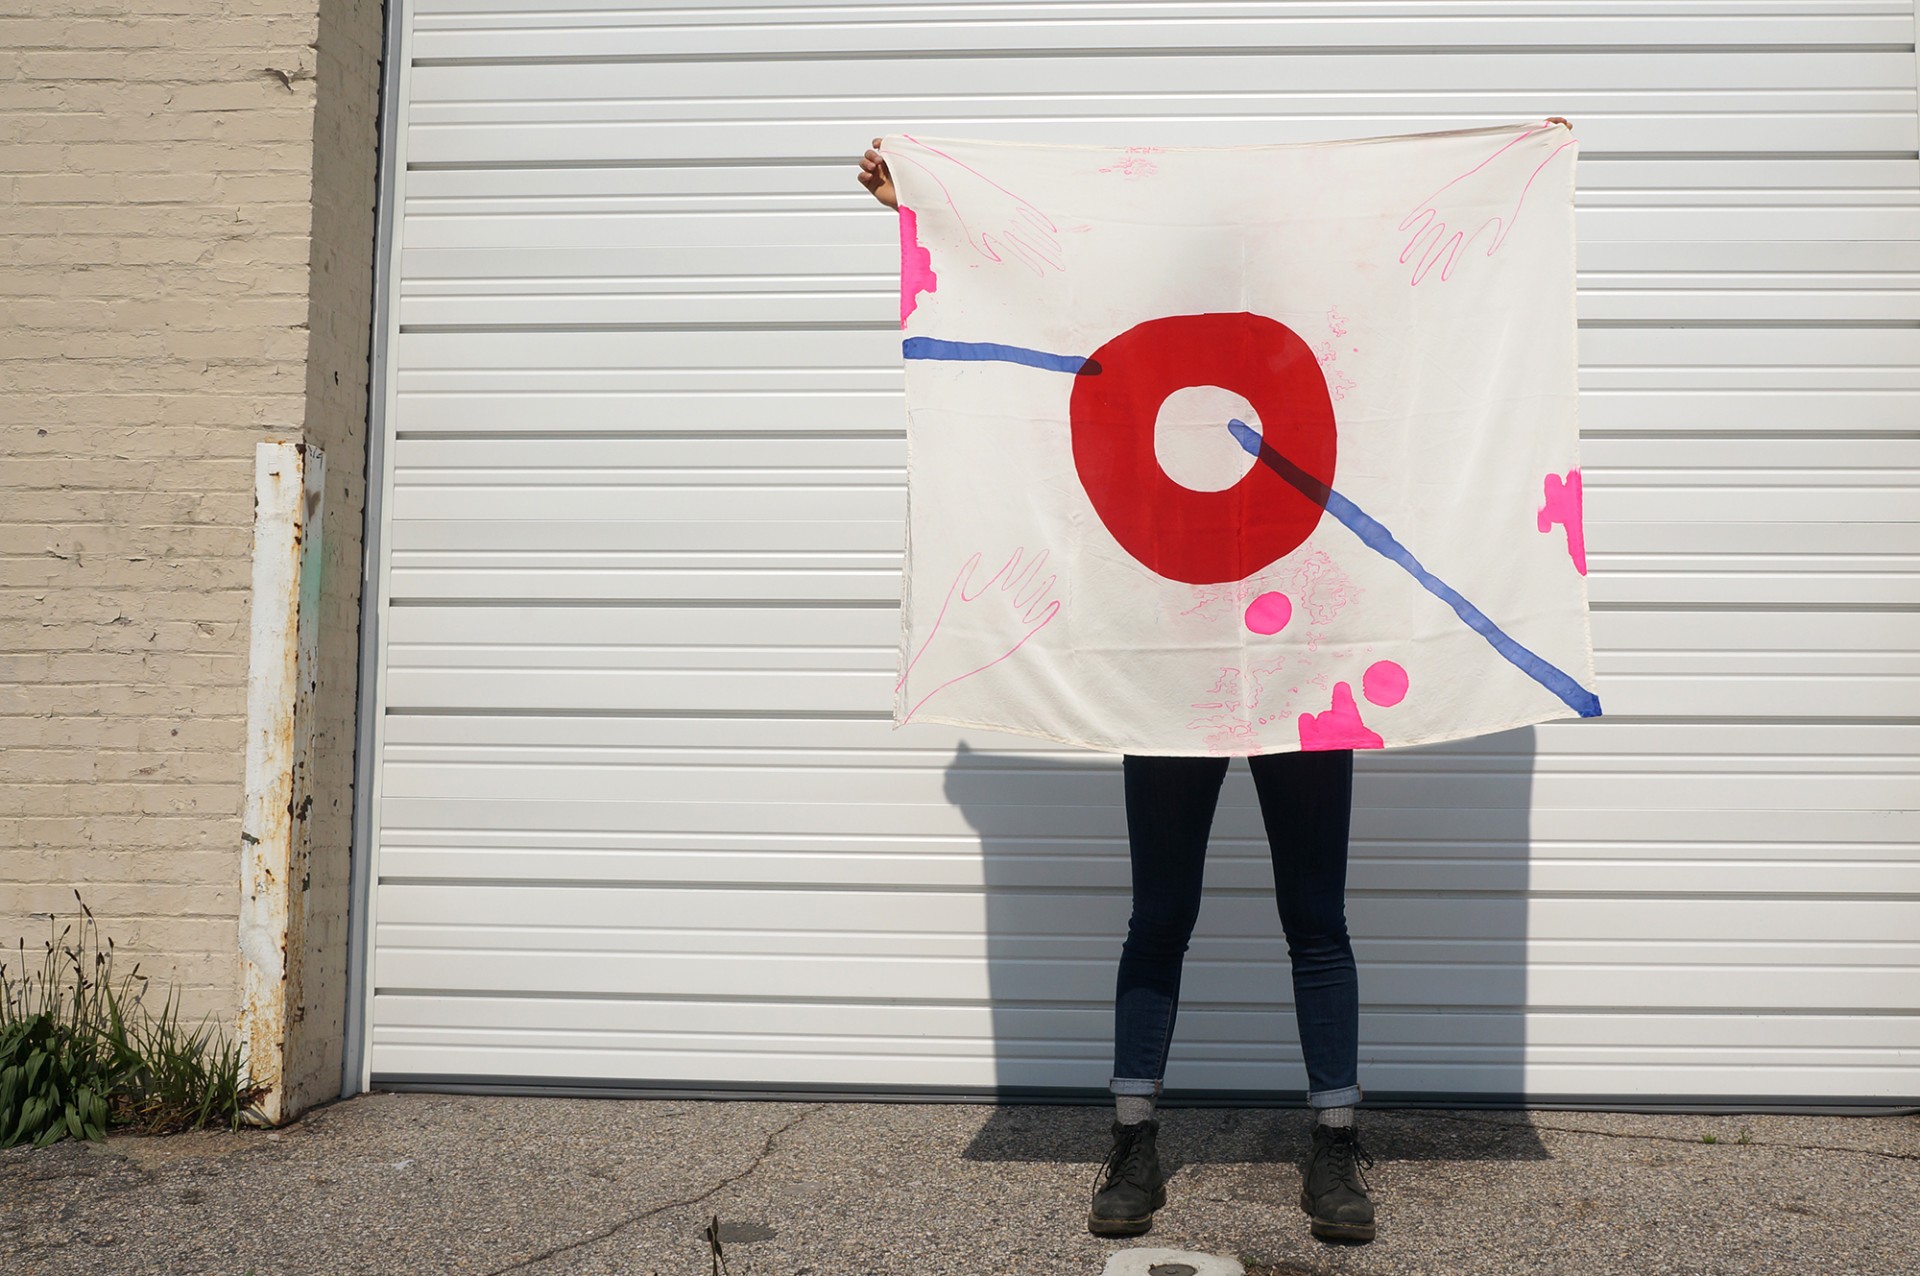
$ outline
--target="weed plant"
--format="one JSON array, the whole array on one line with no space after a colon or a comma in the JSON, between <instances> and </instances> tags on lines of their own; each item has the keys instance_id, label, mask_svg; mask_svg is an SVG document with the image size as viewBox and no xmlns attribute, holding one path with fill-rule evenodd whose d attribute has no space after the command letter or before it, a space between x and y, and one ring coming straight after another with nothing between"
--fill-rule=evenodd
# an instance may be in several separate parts
<instances>
[{"instance_id":1,"label":"weed plant","mask_svg":"<svg viewBox=\"0 0 1920 1276\"><path fill-rule=\"evenodd\" d=\"M17 966L0 963L0 1148L26 1143L44 1147L64 1137L103 1139L110 1126L130 1126L145 1134L215 1126L236 1127L256 1095L238 1045L205 1020L193 1028L182 1023L177 997L170 989L157 1010L146 1004L149 982L137 966L116 975L113 939L102 941L96 919L76 890L81 916L56 932L54 918L36 968L29 966L24 938L17 946Z\"/></svg>"}]
</instances>

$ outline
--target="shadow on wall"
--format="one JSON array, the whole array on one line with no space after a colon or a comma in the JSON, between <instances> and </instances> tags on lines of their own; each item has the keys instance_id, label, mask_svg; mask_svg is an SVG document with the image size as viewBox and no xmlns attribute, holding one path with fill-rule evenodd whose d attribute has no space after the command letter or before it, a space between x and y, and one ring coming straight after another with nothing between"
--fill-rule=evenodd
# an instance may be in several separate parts
<instances>
[{"instance_id":1,"label":"shadow on wall","mask_svg":"<svg viewBox=\"0 0 1920 1276\"><path fill-rule=\"evenodd\" d=\"M1348 877L1348 919L1361 979L1360 1078L1369 1107L1412 1104L1472 1107L1510 1103L1524 1087L1528 862L1534 731L1528 728L1470 741L1359 756ZM1045 750L976 750L962 743L946 771L945 792L980 836L985 884L986 947L998 1085L1005 1098L1104 1105L1111 1066L1114 976L1131 904L1122 785L1118 758ZM1166 1106L1303 1107L1306 1081L1296 1030L1286 949L1274 903L1272 870L1250 771L1235 761L1222 793L1209 851L1204 902L1185 965L1180 1011L1168 1066ZM1308 1114L1191 1114L1182 1124L1213 1135L1183 1148L1187 1160L1293 1160ZM1083 1156L1078 1126L1003 1105L984 1124L968 1153L981 1159L1017 1160ZM1500 1160L1545 1155L1528 1134L1476 1145ZM1088 1136L1104 1145L1106 1117L1088 1114Z\"/></svg>"}]
</instances>

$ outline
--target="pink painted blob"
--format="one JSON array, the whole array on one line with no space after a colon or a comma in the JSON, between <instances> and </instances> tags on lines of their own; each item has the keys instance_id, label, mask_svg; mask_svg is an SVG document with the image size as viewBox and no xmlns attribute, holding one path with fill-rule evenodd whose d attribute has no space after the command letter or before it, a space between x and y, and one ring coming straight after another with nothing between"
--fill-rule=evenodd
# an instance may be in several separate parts
<instances>
[{"instance_id":1,"label":"pink painted blob","mask_svg":"<svg viewBox=\"0 0 1920 1276\"><path fill-rule=\"evenodd\" d=\"M903 329L917 304L918 293L931 293L937 291L937 276L931 266L930 252L918 244L916 214L902 203L898 208L901 252L900 285L900 322Z\"/></svg>"},{"instance_id":2,"label":"pink painted blob","mask_svg":"<svg viewBox=\"0 0 1920 1276\"><path fill-rule=\"evenodd\" d=\"M1363 695L1371 703L1384 707L1396 705L1404 699L1409 686L1409 677L1404 667L1393 661L1379 661L1367 668L1363 675Z\"/></svg>"},{"instance_id":3,"label":"pink painted blob","mask_svg":"<svg viewBox=\"0 0 1920 1276\"><path fill-rule=\"evenodd\" d=\"M1250 631L1264 635L1271 635L1279 632L1286 627L1291 618L1293 609L1290 599L1283 593L1270 591L1257 596L1245 610L1245 623Z\"/></svg>"},{"instance_id":4,"label":"pink painted blob","mask_svg":"<svg viewBox=\"0 0 1920 1276\"><path fill-rule=\"evenodd\" d=\"M1368 729L1361 719L1350 685L1343 681L1336 684L1332 693L1332 707L1321 714L1302 713L1297 720L1302 751L1317 751L1341 749L1377 749L1385 747L1382 737Z\"/></svg>"},{"instance_id":5,"label":"pink painted blob","mask_svg":"<svg viewBox=\"0 0 1920 1276\"><path fill-rule=\"evenodd\" d=\"M1582 475L1578 468L1573 468L1563 477L1550 473L1544 479L1544 504L1538 512L1537 527L1540 533L1548 533L1556 522L1565 527L1568 552L1578 572L1583 576L1588 573L1584 535Z\"/></svg>"}]
</instances>

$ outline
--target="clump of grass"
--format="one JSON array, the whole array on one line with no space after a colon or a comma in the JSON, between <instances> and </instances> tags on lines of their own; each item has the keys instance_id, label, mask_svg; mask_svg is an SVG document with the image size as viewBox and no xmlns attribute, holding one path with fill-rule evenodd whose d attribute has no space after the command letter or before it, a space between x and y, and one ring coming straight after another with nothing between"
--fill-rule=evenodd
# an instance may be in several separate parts
<instances>
[{"instance_id":1,"label":"clump of grass","mask_svg":"<svg viewBox=\"0 0 1920 1276\"><path fill-rule=\"evenodd\" d=\"M257 1094L238 1046L207 1020L192 1028L182 1023L177 996L170 990L156 1010L147 1004L149 981L138 968L116 975L114 940L102 942L97 921L76 890L81 916L56 932L53 918L36 967L29 965L24 939L18 942L16 969L0 962L0 1148L27 1143L43 1147L66 1137L101 1140L112 1126L132 1127L142 1133L163 1133L215 1125L235 1127Z\"/></svg>"},{"instance_id":2,"label":"clump of grass","mask_svg":"<svg viewBox=\"0 0 1920 1276\"><path fill-rule=\"evenodd\" d=\"M114 1030L130 1056L138 1060L129 1085L115 1099L115 1122L133 1126L142 1133L157 1134L217 1126L237 1129L260 1090L251 1082L239 1044L227 1038L207 1020L190 1028L181 1022L177 998L170 989L158 1010L121 1018Z\"/></svg>"}]
</instances>

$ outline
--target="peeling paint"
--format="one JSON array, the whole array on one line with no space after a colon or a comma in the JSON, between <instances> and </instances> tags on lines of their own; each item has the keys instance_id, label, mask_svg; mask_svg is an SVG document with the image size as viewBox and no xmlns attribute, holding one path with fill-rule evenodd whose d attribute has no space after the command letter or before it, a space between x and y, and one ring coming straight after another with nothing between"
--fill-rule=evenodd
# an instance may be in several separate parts
<instances>
[{"instance_id":1,"label":"peeling paint","mask_svg":"<svg viewBox=\"0 0 1920 1276\"><path fill-rule=\"evenodd\" d=\"M278 1124L286 1117L284 1079L289 1027L301 1017L302 977L298 955L304 951L304 902L292 899L290 882L307 880L310 854L305 815L311 809L312 689L317 681L318 591L324 459L320 451L297 443L263 442L257 446L246 762L246 801L241 838L241 906L239 922L242 998L237 1034L255 1083L263 1088L249 1117L262 1124Z\"/></svg>"}]
</instances>

